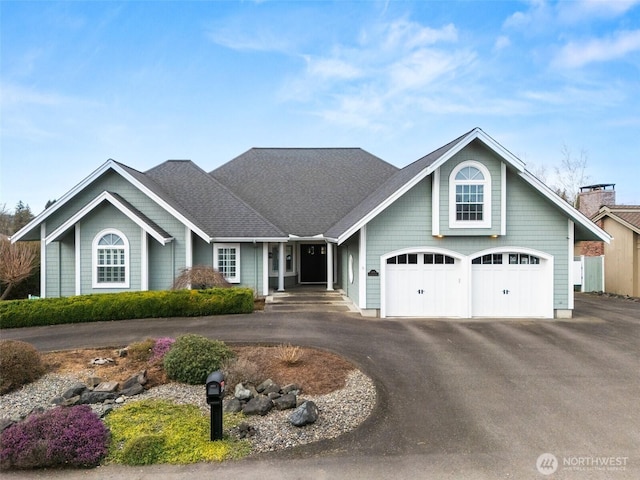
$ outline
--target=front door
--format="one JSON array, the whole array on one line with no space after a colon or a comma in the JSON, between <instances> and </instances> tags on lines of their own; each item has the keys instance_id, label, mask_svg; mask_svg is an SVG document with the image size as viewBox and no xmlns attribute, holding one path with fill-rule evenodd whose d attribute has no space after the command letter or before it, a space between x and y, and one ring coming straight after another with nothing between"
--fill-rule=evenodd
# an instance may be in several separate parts
<instances>
[{"instance_id":1,"label":"front door","mask_svg":"<svg viewBox=\"0 0 640 480\"><path fill-rule=\"evenodd\" d=\"M327 247L325 243L320 244L302 244L300 247L300 283L326 283L327 279Z\"/></svg>"}]
</instances>

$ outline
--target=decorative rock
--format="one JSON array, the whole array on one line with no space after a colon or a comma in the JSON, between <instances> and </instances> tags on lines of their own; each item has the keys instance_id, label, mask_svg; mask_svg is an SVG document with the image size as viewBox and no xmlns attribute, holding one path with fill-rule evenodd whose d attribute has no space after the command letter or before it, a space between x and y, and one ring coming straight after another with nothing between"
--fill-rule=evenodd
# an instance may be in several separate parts
<instances>
[{"instance_id":1,"label":"decorative rock","mask_svg":"<svg viewBox=\"0 0 640 480\"><path fill-rule=\"evenodd\" d=\"M121 358L126 357L128 354L128 347L126 347L116 351L116 354Z\"/></svg>"},{"instance_id":2,"label":"decorative rock","mask_svg":"<svg viewBox=\"0 0 640 480\"><path fill-rule=\"evenodd\" d=\"M283 394L294 393L292 394L298 395L302 392L302 388L297 384L293 383L291 384L285 385L281 390Z\"/></svg>"},{"instance_id":3,"label":"decorative rock","mask_svg":"<svg viewBox=\"0 0 640 480\"><path fill-rule=\"evenodd\" d=\"M116 399L119 395L114 392L98 392L94 391L92 392L88 391L83 393L80 397L79 404L91 404L102 403L109 399Z\"/></svg>"},{"instance_id":4,"label":"decorative rock","mask_svg":"<svg viewBox=\"0 0 640 480\"><path fill-rule=\"evenodd\" d=\"M255 428L247 423L243 421L238 427L239 432L239 436L241 439L254 436L257 432Z\"/></svg>"},{"instance_id":5,"label":"decorative rock","mask_svg":"<svg viewBox=\"0 0 640 480\"><path fill-rule=\"evenodd\" d=\"M282 396L279 392L271 392L267 394L268 398L269 398L272 400L274 400Z\"/></svg>"},{"instance_id":6,"label":"decorative rock","mask_svg":"<svg viewBox=\"0 0 640 480\"><path fill-rule=\"evenodd\" d=\"M312 401L306 401L301 405L289 416L289 420L292 425L300 427L305 425L314 423L317 419L319 415L319 410L316 404Z\"/></svg>"},{"instance_id":7,"label":"decorative rock","mask_svg":"<svg viewBox=\"0 0 640 480\"><path fill-rule=\"evenodd\" d=\"M115 399L115 403L117 404L121 404L125 402L125 398L123 396L119 396L119 397Z\"/></svg>"},{"instance_id":8,"label":"decorative rock","mask_svg":"<svg viewBox=\"0 0 640 480\"><path fill-rule=\"evenodd\" d=\"M285 394L276 399L273 400L274 405L277 410L282 410L294 408L296 407L297 401L296 395L292 394Z\"/></svg>"},{"instance_id":9,"label":"decorative rock","mask_svg":"<svg viewBox=\"0 0 640 480\"><path fill-rule=\"evenodd\" d=\"M268 397L263 395L260 395L248 401L243 407L242 412L247 415L266 415L273 407L273 403Z\"/></svg>"},{"instance_id":10,"label":"decorative rock","mask_svg":"<svg viewBox=\"0 0 640 480\"><path fill-rule=\"evenodd\" d=\"M237 413L241 411L242 411L242 405L241 401L237 398L235 397L231 397L230 399L225 401L224 404L223 411L229 413Z\"/></svg>"},{"instance_id":11,"label":"decorative rock","mask_svg":"<svg viewBox=\"0 0 640 480\"><path fill-rule=\"evenodd\" d=\"M271 393L279 393L281 389L279 385L274 383L273 384L268 386L263 390L262 394L267 395Z\"/></svg>"},{"instance_id":12,"label":"decorative rock","mask_svg":"<svg viewBox=\"0 0 640 480\"><path fill-rule=\"evenodd\" d=\"M4 431L7 428L15 423L13 420L5 418L1 418L3 419L0 419L0 432Z\"/></svg>"},{"instance_id":13,"label":"decorative rock","mask_svg":"<svg viewBox=\"0 0 640 480\"><path fill-rule=\"evenodd\" d=\"M234 395L237 399L242 400L248 400L252 398L252 395L250 390L246 388L240 383L241 384L237 384L235 388Z\"/></svg>"},{"instance_id":14,"label":"decorative rock","mask_svg":"<svg viewBox=\"0 0 640 480\"><path fill-rule=\"evenodd\" d=\"M94 392L114 392L118 389L119 383L114 381L106 381L108 382L103 382L98 385L94 388Z\"/></svg>"},{"instance_id":15,"label":"decorative rock","mask_svg":"<svg viewBox=\"0 0 640 480\"><path fill-rule=\"evenodd\" d=\"M62 398L65 399L69 399L73 397L81 395L81 394L87 390L86 386L82 384L77 384L67 390L62 394Z\"/></svg>"},{"instance_id":16,"label":"decorative rock","mask_svg":"<svg viewBox=\"0 0 640 480\"><path fill-rule=\"evenodd\" d=\"M90 361L90 365L101 365L112 364L116 362L112 359L113 358L106 357L108 358L96 358Z\"/></svg>"},{"instance_id":17,"label":"decorative rock","mask_svg":"<svg viewBox=\"0 0 640 480\"><path fill-rule=\"evenodd\" d=\"M101 383L105 381L105 380L100 377L99 377L92 376L88 377L86 381L86 385L90 388L94 388Z\"/></svg>"},{"instance_id":18,"label":"decorative rock","mask_svg":"<svg viewBox=\"0 0 640 480\"><path fill-rule=\"evenodd\" d=\"M145 391L144 387L140 384L138 383L134 383L133 385L128 388L121 390L121 395L128 396L132 396L137 395L144 392Z\"/></svg>"},{"instance_id":19,"label":"decorative rock","mask_svg":"<svg viewBox=\"0 0 640 480\"><path fill-rule=\"evenodd\" d=\"M124 382L122 386L122 390L126 390L132 387L137 384L141 385L145 385L148 380L147 376L147 372L148 371L144 370L132 376Z\"/></svg>"},{"instance_id":20,"label":"decorative rock","mask_svg":"<svg viewBox=\"0 0 640 480\"><path fill-rule=\"evenodd\" d=\"M273 380L269 378L270 379L268 379L264 381L256 387L257 392L259 393L263 393L265 389L273 385L275 385L274 384Z\"/></svg>"}]
</instances>

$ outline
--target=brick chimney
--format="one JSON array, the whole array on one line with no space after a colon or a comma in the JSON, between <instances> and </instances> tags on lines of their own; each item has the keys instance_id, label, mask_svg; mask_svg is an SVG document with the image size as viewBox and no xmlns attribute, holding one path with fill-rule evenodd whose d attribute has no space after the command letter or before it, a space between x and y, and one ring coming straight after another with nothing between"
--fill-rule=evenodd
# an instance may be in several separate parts
<instances>
[{"instance_id":1,"label":"brick chimney","mask_svg":"<svg viewBox=\"0 0 640 480\"><path fill-rule=\"evenodd\" d=\"M580 191L578 195L578 210L589 218L593 217L597 213L601 206L606 205L612 206L615 205L615 184L599 184L580 187Z\"/></svg>"},{"instance_id":2,"label":"brick chimney","mask_svg":"<svg viewBox=\"0 0 640 480\"><path fill-rule=\"evenodd\" d=\"M592 218L599 210L601 206L606 205L612 206L615 205L615 184L599 184L580 187L580 191L578 197L577 207L579 211L589 218ZM604 255L604 244L600 241L583 241L575 243L574 252L575 255L596 256ZM598 221L598 226L602 227L602 221Z\"/></svg>"}]
</instances>

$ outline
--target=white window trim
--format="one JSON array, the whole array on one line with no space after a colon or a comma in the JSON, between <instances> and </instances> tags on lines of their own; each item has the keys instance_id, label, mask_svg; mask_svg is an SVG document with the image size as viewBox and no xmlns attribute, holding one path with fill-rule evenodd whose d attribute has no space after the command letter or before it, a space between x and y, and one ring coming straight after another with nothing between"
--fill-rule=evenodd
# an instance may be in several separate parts
<instances>
[{"instance_id":1,"label":"white window trim","mask_svg":"<svg viewBox=\"0 0 640 480\"><path fill-rule=\"evenodd\" d=\"M241 259L240 243L214 243L213 248L213 268L219 271L218 253L220 249L230 249L232 248L236 250L236 275L232 277L224 277L230 283L240 283L240 257Z\"/></svg>"},{"instance_id":2,"label":"white window trim","mask_svg":"<svg viewBox=\"0 0 640 480\"><path fill-rule=\"evenodd\" d=\"M482 164L476 161L465 161L456 166L452 171L449 177L449 228L453 229L466 228L491 228L491 212L492 208L491 189L491 176L488 169ZM456 220L456 186L460 184L480 184L484 186L483 191L483 220L479 221L461 220ZM472 167L477 168L484 176L484 181L466 181L454 180L459 171L466 167Z\"/></svg>"},{"instance_id":3,"label":"white window trim","mask_svg":"<svg viewBox=\"0 0 640 480\"><path fill-rule=\"evenodd\" d=\"M120 230L110 228L100 231L94 238L92 244L92 287L95 289L128 288L130 285L130 248L128 239ZM97 270L98 266L98 257L97 253L99 247L98 243L106 234L114 234L118 236L122 239L124 244L123 247L125 255L125 261L124 265L125 269L125 281L121 282L99 283L98 280Z\"/></svg>"}]
</instances>

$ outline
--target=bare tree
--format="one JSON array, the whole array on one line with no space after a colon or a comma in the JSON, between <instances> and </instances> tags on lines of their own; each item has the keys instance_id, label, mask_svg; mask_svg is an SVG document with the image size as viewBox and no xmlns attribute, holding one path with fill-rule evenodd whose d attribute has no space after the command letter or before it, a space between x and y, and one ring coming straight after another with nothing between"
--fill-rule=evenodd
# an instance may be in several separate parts
<instances>
[{"instance_id":1,"label":"bare tree","mask_svg":"<svg viewBox=\"0 0 640 480\"><path fill-rule=\"evenodd\" d=\"M561 151L562 155L560 166L556 166L554 170L558 184L554 188L556 192L565 200L572 205L576 206L579 190L590 179L586 173L588 160L588 156L586 150L581 150L578 156L574 156L570 149L567 145L564 145Z\"/></svg>"},{"instance_id":2,"label":"bare tree","mask_svg":"<svg viewBox=\"0 0 640 480\"><path fill-rule=\"evenodd\" d=\"M30 276L33 270L37 266L38 258L39 244L36 242L21 242L12 244L8 238L4 236L0 238L0 285L5 286L0 296L0 300L4 300L9 294L12 288Z\"/></svg>"}]
</instances>

